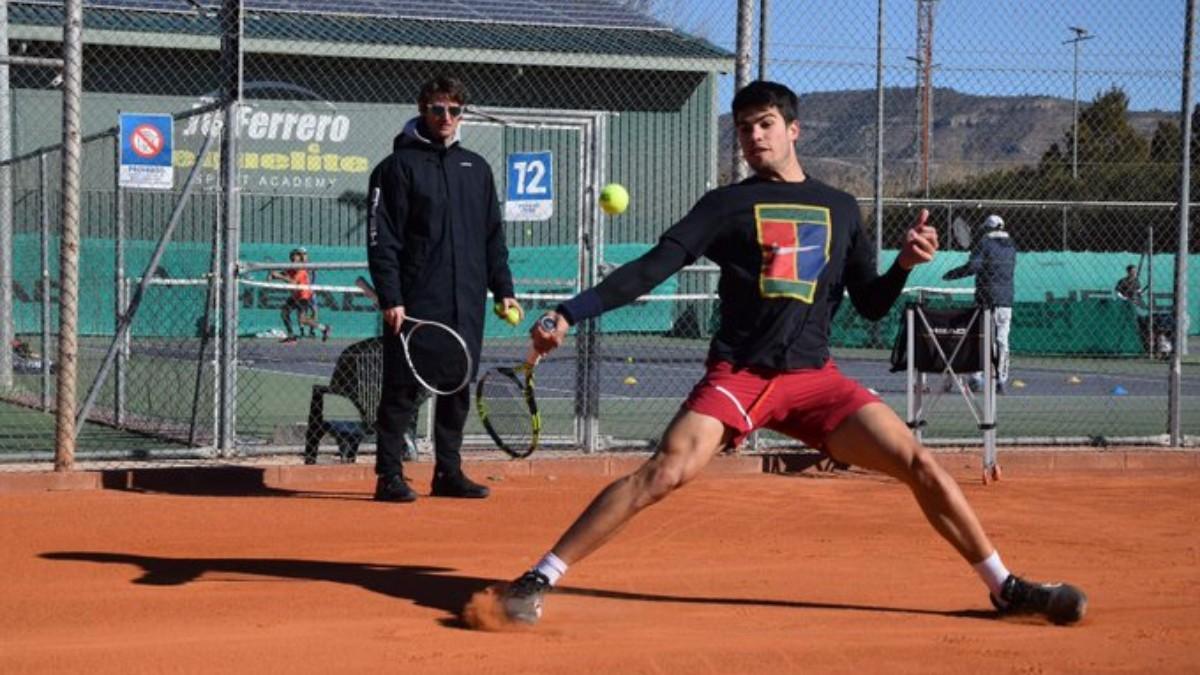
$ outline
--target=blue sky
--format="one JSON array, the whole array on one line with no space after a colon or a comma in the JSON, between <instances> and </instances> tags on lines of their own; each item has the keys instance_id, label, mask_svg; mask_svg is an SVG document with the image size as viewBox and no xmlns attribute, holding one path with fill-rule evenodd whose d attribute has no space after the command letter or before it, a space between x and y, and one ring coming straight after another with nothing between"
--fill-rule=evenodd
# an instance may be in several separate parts
<instances>
[{"instance_id":1,"label":"blue sky","mask_svg":"<svg viewBox=\"0 0 1200 675\"><path fill-rule=\"evenodd\" d=\"M988 95L1048 95L1070 99L1073 79L1072 47L1062 43L1074 36L1067 26L1082 26L1096 37L1080 44L1079 99L1084 102L1115 85L1130 95L1132 109L1178 110L1180 103L1185 0L938 0L935 11L934 48L935 86ZM770 0L770 78L784 81L799 92L874 88L876 0ZM652 13L661 20L707 38L730 51L734 50L737 0L652 0ZM885 0L885 83L889 86L914 86L916 65L906 57L915 55L916 0Z\"/></svg>"}]
</instances>

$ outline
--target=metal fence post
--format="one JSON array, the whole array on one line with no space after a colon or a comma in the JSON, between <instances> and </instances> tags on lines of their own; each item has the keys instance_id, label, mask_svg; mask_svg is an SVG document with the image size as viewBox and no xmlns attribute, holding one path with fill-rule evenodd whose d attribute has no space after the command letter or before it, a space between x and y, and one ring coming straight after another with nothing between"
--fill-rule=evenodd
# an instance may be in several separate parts
<instances>
[{"instance_id":1,"label":"metal fence post","mask_svg":"<svg viewBox=\"0 0 1200 675\"><path fill-rule=\"evenodd\" d=\"M78 277L80 238L80 187L82 156L81 119L82 72L82 0L66 0L64 8L63 41L63 80L62 113L63 117L61 178L62 228L60 247L60 296L55 471L68 471L74 467L77 428L75 422L78 344Z\"/></svg>"},{"instance_id":2,"label":"metal fence post","mask_svg":"<svg viewBox=\"0 0 1200 675\"><path fill-rule=\"evenodd\" d=\"M877 272L882 272L883 228L884 156L885 99L883 81L884 13L884 0L878 0L877 7L876 58L876 119L875 142L874 191L875 246Z\"/></svg>"},{"instance_id":3,"label":"metal fence post","mask_svg":"<svg viewBox=\"0 0 1200 675\"><path fill-rule=\"evenodd\" d=\"M768 80L769 32L770 20L769 22L770 0L760 0L759 7L760 28L759 33L758 74L758 79L763 80Z\"/></svg>"},{"instance_id":4,"label":"metal fence post","mask_svg":"<svg viewBox=\"0 0 1200 675\"><path fill-rule=\"evenodd\" d=\"M751 47L753 27L753 6L751 0L739 0L737 8L737 18L736 75L734 87L735 91L739 91L750 82ZM732 170L733 182L738 182L749 176L749 170L747 165L741 157L738 146L737 136L734 132L732 142Z\"/></svg>"},{"instance_id":5,"label":"metal fence post","mask_svg":"<svg viewBox=\"0 0 1200 675\"><path fill-rule=\"evenodd\" d=\"M1169 437L1172 446L1181 446L1184 439L1182 431L1182 356L1186 348L1189 329L1188 302L1188 268L1190 209L1190 169L1192 122L1192 67L1195 19L1195 0L1187 0L1182 72L1181 111L1181 131L1178 245L1176 255L1174 286L1174 311L1175 327L1169 379Z\"/></svg>"},{"instance_id":6,"label":"metal fence post","mask_svg":"<svg viewBox=\"0 0 1200 675\"><path fill-rule=\"evenodd\" d=\"M114 170L114 195L113 199L114 237L114 281L117 291L114 295L114 325L119 325L126 310L125 283L125 212L124 203L125 193L120 184L120 141L118 135L114 140L113 152ZM126 350L121 350L116 361L114 376L114 417L117 425L122 426L125 420L127 371L128 359Z\"/></svg>"},{"instance_id":7,"label":"metal fence post","mask_svg":"<svg viewBox=\"0 0 1200 675\"><path fill-rule=\"evenodd\" d=\"M222 304L220 383L221 419L219 425L218 454L232 454L236 448L237 375L236 371L238 323L237 263L240 255L240 186L238 182L237 160L239 127L238 111L242 95L242 5L240 0L225 0L221 10L222 38L222 62L224 117L221 151L221 182L224 192L224 207L222 211L222 277L220 285Z\"/></svg>"},{"instance_id":8,"label":"metal fence post","mask_svg":"<svg viewBox=\"0 0 1200 675\"><path fill-rule=\"evenodd\" d=\"M0 390L10 389L14 386L12 342L14 338L13 284L13 212L12 208L13 188L13 169L11 165L5 164L0 167ZM7 2L0 6L0 160L11 158L11 93L9 83Z\"/></svg>"},{"instance_id":9,"label":"metal fence post","mask_svg":"<svg viewBox=\"0 0 1200 675\"><path fill-rule=\"evenodd\" d=\"M38 154L38 200L40 243L40 274L39 278L41 314L41 400L43 411L50 411L53 403L51 395L51 359L49 358L51 334L51 286L49 245L51 224L50 219L49 179L46 153Z\"/></svg>"}]
</instances>

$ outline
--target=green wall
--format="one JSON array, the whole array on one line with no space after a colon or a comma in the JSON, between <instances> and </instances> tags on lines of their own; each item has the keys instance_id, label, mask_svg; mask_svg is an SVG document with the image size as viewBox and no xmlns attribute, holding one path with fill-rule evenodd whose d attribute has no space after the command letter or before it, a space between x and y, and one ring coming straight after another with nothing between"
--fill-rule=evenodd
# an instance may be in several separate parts
<instances>
[{"instance_id":1,"label":"green wall","mask_svg":"<svg viewBox=\"0 0 1200 675\"><path fill-rule=\"evenodd\" d=\"M1134 353L1139 350L1134 309L1129 303L1112 298L1111 288L1128 257L1123 254L1061 254L1022 254L1017 265L1017 303L1014 309L1013 350L1019 353ZM80 333L109 336L113 330L113 240L89 239L82 244L80 278L85 300L80 304ZM204 286L154 287L144 302L133 330L137 335L194 336L204 307ZM40 275L39 237L30 233L15 236L15 316L17 333L40 333L41 304L36 282ZM517 279L576 279L578 248L573 246L513 247L509 260ZM338 336L373 335L378 324L374 309L366 300L353 294L319 294L317 300L323 319L333 322ZM682 308L668 302L644 302L605 315L604 331L663 333L675 326ZM242 293L240 334L251 334L281 327L278 310L288 295L287 291L245 288ZM836 317L833 340L839 346L865 346L876 333L889 342L899 325L901 302L876 329L845 305ZM200 242L174 242L163 259L161 276L177 279L197 278L209 272L210 246ZM941 274L965 260L965 253L947 252L912 274L908 286L970 287L970 280L940 282ZM364 261L362 247L309 246L312 261ZM285 261L291 244L244 244L243 259L262 262ZM152 241L136 240L125 243L128 275L139 276L156 244ZM605 250L607 260L617 265L632 260L648 248L643 244L610 244ZM316 284L349 287L364 270L318 271ZM1200 316L1200 255L1189 259L1192 282L1189 291L1191 317ZM1163 255L1155 259L1155 286L1168 290L1173 268L1171 257ZM519 292L570 294L575 282L555 285L543 283L518 287ZM495 337L512 336L513 329L489 314L485 334ZM688 292L675 277L654 290L658 295ZM51 240L51 279L57 284L57 240ZM530 312L554 307L557 299L527 302ZM1159 312L1169 307L1169 298L1158 298ZM266 272L254 272L252 279L265 280ZM1192 334L1200 333L1199 321L1192 321Z\"/></svg>"}]
</instances>

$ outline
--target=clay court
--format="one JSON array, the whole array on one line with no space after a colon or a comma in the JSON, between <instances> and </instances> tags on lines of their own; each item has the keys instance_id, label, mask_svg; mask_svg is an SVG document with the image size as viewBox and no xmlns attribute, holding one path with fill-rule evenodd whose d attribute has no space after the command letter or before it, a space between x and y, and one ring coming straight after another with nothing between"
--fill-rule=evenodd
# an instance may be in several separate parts
<instances>
[{"instance_id":1,"label":"clay court","mask_svg":"<svg viewBox=\"0 0 1200 675\"><path fill-rule=\"evenodd\" d=\"M409 506L370 502L372 482L364 467L281 467L74 474L65 483L43 475L7 474L0 500L0 598L0 670L7 672L355 672L377 670L419 673L972 672L1196 672L1200 642L1200 465L1194 452L1008 452L1005 481L985 488L977 481L977 457L944 454L1011 568L1039 579L1067 578L1090 593L1089 615L1076 627L1056 627L1032 619L994 619L981 584L924 522L904 487L877 475L812 467L788 473L763 473L760 457L722 457L697 481L642 515L608 546L570 572L535 629L485 633L464 628L459 612L472 593L516 575L539 556L600 487L640 459L621 456L471 464L495 491L488 502L425 498ZM418 491L428 493L428 465L411 471Z\"/></svg>"}]
</instances>

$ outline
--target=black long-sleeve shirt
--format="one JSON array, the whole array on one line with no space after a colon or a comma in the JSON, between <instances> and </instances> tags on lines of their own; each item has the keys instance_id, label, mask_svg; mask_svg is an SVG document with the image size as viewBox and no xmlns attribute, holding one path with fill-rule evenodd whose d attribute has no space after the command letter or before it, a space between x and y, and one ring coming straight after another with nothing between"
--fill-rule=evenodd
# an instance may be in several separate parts
<instances>
[{"instance_id":1,"label":"black long-sleeve shirt","mask_svg":"<svg viewBox=\"0 0 1200 675\"><path fill-rule=\"evenodd\" d=\"M909 273L895 264L883 275L877 274L874 249L864 237L858 205L850 195L811 178L799 183L768 182L754 178L709 192L643 256L617 269L598 285L563 304L559 310L573 323L626 304L652 289L682 267L704 255L722 269L718 288L722 323L710 346L710 356L731 362L737 366L789 370L820 367L829 359L829 327L847 289L857 311L870 320L882 319L901 292Z\"/></svg>"}]
</instances>

